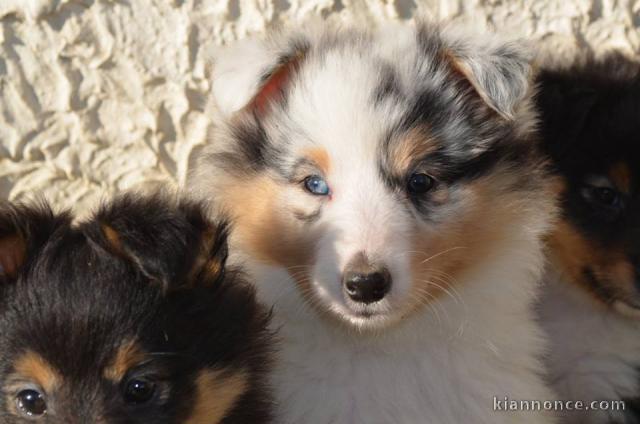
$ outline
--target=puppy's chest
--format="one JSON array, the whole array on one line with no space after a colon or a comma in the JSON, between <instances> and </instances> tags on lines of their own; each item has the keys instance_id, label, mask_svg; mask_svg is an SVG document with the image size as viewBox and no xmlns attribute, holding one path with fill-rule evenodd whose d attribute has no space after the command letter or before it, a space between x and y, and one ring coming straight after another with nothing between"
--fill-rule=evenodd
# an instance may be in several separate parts
<instances>
[{"instance_id":1,"label":"puppy's chest","mask_svg":"<svg viewBox=\"0 0 640 424\"><path fill-rule=\"evenodd\" d=\"M279 393L278 398L283 400L283 416L286 423L300 422L319 423L337 422L342 423L364 423L423 422L425 416L432 416L446 398L443 393L437 393L433 385L438 381L441 389L445 383L436 371L427 372L427 363L424 352L420 356L415 352L382 351L371 347L363 347L359 349L338 346L316 345L312 342L301 346L291 345L283 355L275 377L275 386ZM450 396L454 397L455 393L451 392Z\"/></svg>"},{"instance_id":2,"label":"puppy's chest","mask_svg":"<svg viewBox=\"0 0 640 424\"><path fill-rule=\"evenodd\" d=\"M345 424L368 423L423 423L441 424L471 422L480 423L513 423L515 418L524 423L538 423L547 422L531 414L519 418L509 414L496 415L491 407L492 396L499 393L520 393L523 376L513 379L516 369L509 369L509 364L491 359L481 346L466 340L453 342L445 336L432 334L425 338L407 334L402 337L380 338L365 341L358 335L349 336L325 330L322 325L313 325L309 328L298 327L290 322L288 326L280 327L283 340L277 367L273 374L273 386L280 404L280 415L282 423L338 423ZM539 397L538 381L533 378L527 387L536 387L529 392L520 394L522 398Z\"/></svg>"},{"instance_id":3,"label":"puppy's chest","mask_svg":"<svg viewBox=\"0 0 640 424\"><path fill-rule=\"evenodd\" d=\"M602 411L581 416L580 420L585 423L622 422L640 422L640 412L638 403L640 399L640 322L618 316L614 313L596 308L584 298L569 293L557 291L552 288L543 300L542 307L542 321L551 339L552 351L549 360L552 381L561 398L572 400L592 401L607 400L626 400L628 406L625 412L613 411Z\"/></svg>"}]
</instances>

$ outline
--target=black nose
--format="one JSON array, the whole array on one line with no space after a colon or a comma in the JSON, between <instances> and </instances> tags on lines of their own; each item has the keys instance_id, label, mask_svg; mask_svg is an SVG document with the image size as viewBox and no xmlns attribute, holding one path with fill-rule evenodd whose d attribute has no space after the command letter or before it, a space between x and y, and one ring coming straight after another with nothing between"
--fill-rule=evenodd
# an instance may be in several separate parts
<instances>
[{"instance_id":1,"label":"black nose","mask_svg":"<svg viewBox=\"0 0 640 424\"><path fill-rule=\"evenodd\" d=\"M366 273L350 271L344 274L343 282L347 295L354 301L369 304L381 300L389 292L391 285L391 276L385 267L375 271Z\"/></svg>"}]
</instances>

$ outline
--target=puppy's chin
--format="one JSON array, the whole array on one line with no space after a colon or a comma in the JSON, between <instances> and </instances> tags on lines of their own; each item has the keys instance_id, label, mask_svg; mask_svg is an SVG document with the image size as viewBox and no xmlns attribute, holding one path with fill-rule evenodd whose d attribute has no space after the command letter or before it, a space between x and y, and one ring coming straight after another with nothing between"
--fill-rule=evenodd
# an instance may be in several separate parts
<instances>
[{"instance_id":1,"label":"puppy's chin","mask_svg":"<svg viewBox=\"0 0 640 424\"><path fill-rule=\"evenodd\" d=\"M360 332L364 332L385 330L397 323L400 319L398 315L391 312L371 305L364 307L355 309L342 305L332 305L329 311L335 320L343 327Z\"/></svg>"}]
</instances>

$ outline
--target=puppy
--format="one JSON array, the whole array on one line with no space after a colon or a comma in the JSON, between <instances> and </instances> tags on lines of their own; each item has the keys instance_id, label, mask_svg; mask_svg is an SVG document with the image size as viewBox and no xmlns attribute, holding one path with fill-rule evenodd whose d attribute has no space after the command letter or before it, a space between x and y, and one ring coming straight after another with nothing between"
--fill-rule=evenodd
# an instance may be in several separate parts
<instances>
[{"instance_id":1,"label":"puppy","mask_svg":"<svg viewBox=\"0 0 640 424\"><path fill-rule=\"evenodd\" d=\"M90 220L74 226L68 213L53 213L46 204L4 206L0 211L0 264L3 268L0 283L0 422L5 423L183 423L188 424L270 422L271 401L265 383L270 347L267 314L255 302L253 290L232 269L225 273L227 225L208 221L201 206L185 201L175 204L159 197L141 198L129 194L102 208Z\"/></svg>"},{"instance_id":2,"label":"puppy","mask_svg":"<svg viewBox=\"0 0 640 424\"><path fill-rule=\"evenodd\" d=\"M543 262L541 236L546 233L554 210L552 188L532 133L535 117L532 110L529 57L519 44L475 39L426 23L415 28L381 29L373 33L329 28L280 36L268 41L245 41L216 59L213 76L213 141L201 155L189 182L195 194L219 202L237 222L231 240L238 260L246 263L257 282L258 298L274 307L275 324L284 342L273 382L280 405L279 416L284 423L550 423L548 412L494 411L494 398L545 399L552 397L541 378L540 353L544 343L531 308Z\"/></svg>"},{"instance_id":3,"label":"puppy","mask_svg":"<svg viewBox=\"0 0 640 424\"><path fill-rule=\"evenodd\" d=\"M604 406L605 410L595 410L591 404L588 411L567 412L567 421L574 423L640 423L640 65L618 57L611 57L601 62L592 60L565 70L546 69L539 78L541 90L538 101L542 114L545 146L564 182L565 189L562 195L562 218L549 240L551 267L546 278L548 286L541 303L541 318L552 339L552 350L549 361L552 380L562 398L584 402L626 400L624 411L617 405Z\"/></svg>"}]
</instances>

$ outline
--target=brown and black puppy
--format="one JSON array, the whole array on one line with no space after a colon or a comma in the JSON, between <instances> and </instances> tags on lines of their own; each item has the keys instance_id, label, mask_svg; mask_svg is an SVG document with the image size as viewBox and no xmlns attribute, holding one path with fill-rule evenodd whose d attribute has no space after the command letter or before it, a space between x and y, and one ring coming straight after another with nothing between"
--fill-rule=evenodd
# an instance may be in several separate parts
<instances>
[{"instance_id":1,"label":"brown and black puppy","mask_svg":"<svg viewBox=\"0 0 640 424\"><path fill-rule=\"evenodd\" d=\"M253 290L244 283L236 270L225 269L227 226L206 220L203 207L186 201L170 202L159 196L144 198L129 194L100 209L91 219L74 226L68 213L55 214L46 204L3 206L0 213L0 423L184 423L189 424L270 422L270 398L265 383L269 352L268 314L255 302Z\"/></svg>"},{"instance_id":2,"label":"brown and black puppy","mask_svg":"<svg viewBox=\"0 0 640 424\"><path fill-rule=\"evenodd\" d=\"M542 113L542 129L546 148L565 184L562 200L563 215L550 241L550 268L547 278L547 289L541 305L543 323L552 338L552 350L549 363L554 384L563 399L584 401L588 411L566 412L568 423L640 423L640 65L620 57L611 57L601 61L592 60L566 70L544 70L539 79L541 89L538 104ZM599 404L599 401L626 401L624 406L620 403Z\"/></svg>"}]
</instances>

